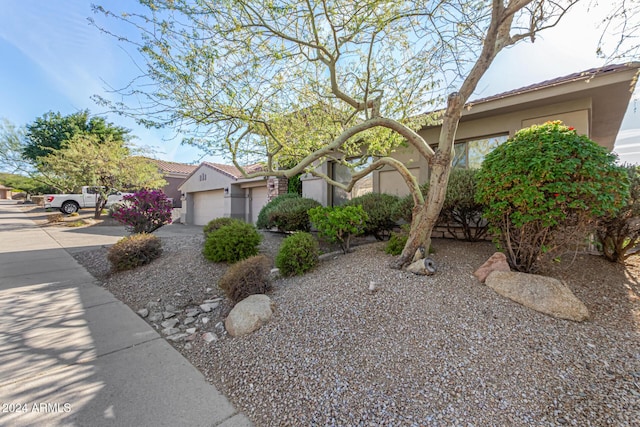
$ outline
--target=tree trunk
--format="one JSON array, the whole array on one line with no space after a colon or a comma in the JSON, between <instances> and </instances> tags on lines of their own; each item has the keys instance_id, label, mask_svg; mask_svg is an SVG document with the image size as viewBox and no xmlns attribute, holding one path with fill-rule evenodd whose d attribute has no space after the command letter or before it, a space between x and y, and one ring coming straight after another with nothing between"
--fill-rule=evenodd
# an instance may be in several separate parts
<instances>
[{"instance_id":1,"label":"tree trunk","mask_svg":"<svg viewBox=\"0 0 640 427\"><path fill-rule=\"evenodd\" d=\"M416 252L419 248L423 248L424 254L428 254L431 241L431 234L434 227L438 220L441 208L444 202L451 165L451 154L438 151L432 163L430 185L427 199L424 204L414 207L409 235L407 242L400 257L392 263L392 267L399 269L404 267L412 261Z\"/></svg>"},{"instance_id":2,"label":"tree trunk","mask_svg":"<svg viewBox=\"0 0 640 427\"><path fill-rule=\"evenodd\" d=\"M453 157L455 136L461 113L463 100L459 93L453 93L449 97L442 124L438 147L430 164L430 184L427 199L423 205L414 206L409 237L400 257L392 263L391 267L399 269L404 267L412 261L417 250L422 247L425 255L429 253L432 231L437 221L445 199L447 186Z\"/></svg>"}]
</instances>

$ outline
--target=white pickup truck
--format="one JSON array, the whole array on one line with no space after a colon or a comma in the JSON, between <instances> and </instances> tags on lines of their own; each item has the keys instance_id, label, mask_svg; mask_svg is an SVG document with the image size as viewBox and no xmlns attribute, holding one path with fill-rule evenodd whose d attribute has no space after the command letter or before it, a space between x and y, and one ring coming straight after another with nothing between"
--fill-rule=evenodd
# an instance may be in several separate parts
<instances>
[{"instance_id":1,"label":"white pickup truck","mask_svg":"<svg viewBox=\"0 0 640 427\"><path fill-rule=\"evenodd\" d=\"M95 208L97 199L99 192L99 187L83 186L81 194L48 194L44 196L44 208L58 208L62 213L69 214L76 212L81 208ZM107 196L106 208L122 200L123 196L130 193L123 193L112 189Z\"/></svg>"}]
</instances>

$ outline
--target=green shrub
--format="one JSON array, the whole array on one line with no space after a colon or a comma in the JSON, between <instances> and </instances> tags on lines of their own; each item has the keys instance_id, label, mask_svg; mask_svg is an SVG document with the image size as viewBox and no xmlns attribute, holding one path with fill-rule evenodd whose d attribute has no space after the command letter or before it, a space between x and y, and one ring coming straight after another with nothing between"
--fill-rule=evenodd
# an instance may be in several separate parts
<instances>
[{"instance_id":1,"label":"green shrub","mask_svg":"<svg viewBox=\"0 0 640 427\"><path fill-rule=\"evenodd\" d=\"M209 233L205 241L203 255L209 260L216 262L223 262L234 263L247 258L258 254L258 247L261 241L262 237L253 225L240 221L235 221L229 224Z\"/></svg>"},{"instance_id":2,"label":"green shrub","mask_svg":"<svg viewBox=\"0 0 640 427\"><path fill-rule=\"evenodd\" d=\"M414 205L413 197L410 195L397 199L392 209L392 218L394 221L403 220L407 223L411 223L412 219L412 212ZM422 195L426 199L429 187L429 183L428 182L421 185L420 188Z\"/></svg>"},{"instance_id":3,"label":"green shrub","mask_svg":"<svg viewBox=\"0 0 640 427\"><path fill-rule=\"evenodd\" d=\"M475 200L477 184L477 176L478 170L474 169L464 169L456 168L451 171L448 184L445 198L438 222L447 224L447 227L451 236L457 239L458 235L451 229L451 225L460 226L463 232L464 240L469 241L478 241L483 239L487 232L488 226L486 220L482 217L483 205Z\"/></svg>"},{"instance_id":4,"label":"green shrub","mask_svg":"<svg viewBox=\"0 0 640 427\"><path fill-rule=\"evenodd\" d=\"M269 217L269 223L275 225L279 230L284 232L291 231L310 231L310 224L308 212L311 209L320 206L320 203L315 200L307 198L290 198L277 205L275 209L270 212Z\"/></svg>"},{"instance_id":5,"label":"green shrub","mask_svg":"<svg viewBox=\"0 0 640 427\"><path fill-rule=\"evenodd\" d=\"M235 304L251 295L258 294L263 294L269 292L272 288L269 280L269 276L271 264L270 260L264 255L256 255L243 260L229 267L219 282L219 286L225 293L228 298Z\"/></svg>"},{"instance_id":6,"label":"green shrub","mask_svg":"<svg viewBox=\"0 0 640 427\"><path fill-rule=\"evenodd\" d=\"M392 232L391 236L384 249L385 253L396 256L401 254L405 246L409 236L410 226L409 224L404 224L399 232ZM428 253L431 254L435 253L434 247L430 246Z\"/></svg>"},{"instance_id":7,"label":"green shrub","mask_svg":"<svg viewBox=\"0 0 640 427\"><path fill-rule=\"evenodd\" d=\"M350 242L352 236L362 234L368 217L362 206L338 206L336 207L317 207L309 210L309 216L312 222L322 236L333 242L338 242L345 254L350 250Z\"/></svg>"},{"instance_id":8,"label":"green shrub","mask_svg":"<svg viewBox=\"0 0 640 427\"><path fill-rule=\"evenodd\" d=\"M630 256L639 253L630 251L635 248L640 241L640 173L638 166L630 165L626 165L622 167L628 178L629 184L630 195L623 207L614 215L605 216L599 220L597 228L597 237L604 257L608 260L614 262L622 262Z\"/></svg>"},{"instance_id":9,"label":"green shrub","mask_svg":"<svg viewBox=\"0 0 640 427\"><path fill-rule=\"evenodd\" d=\"M297 199L301 198L298 194L290 193L286 193L278 196L273 199L263 206L258 216L256 223L256 227L260 229L270 229L276 226L269 221L269 216L272 211L281 203L286 200L291 199Z\"/></svg>"},{"instance_id":10,"label":"green shrub","mask_svg":"<svg viewBox=\"0 0 640 427\"><path fill-rule=\"evenodd\" d=\"M392 232L389 240L385 246L385 253L390 254L396 256L401 254L406 244L409 235L407 227L403 227L402 232Z\"/></svg>"},{"instance_id":11,"label":"green shrub","mask_svg":"<svg viewBox=\"0 0 640 427\"><path fill-rule=\"evenodd\" d=\"M122 238L109 249L107 258L111 263L113 271L122 271L132 269L149 263L160 256L162 252L160 239L154 235L145 233L141 234L136 234Z\"/></svg>"},{"instance_id":12,"label":"green shrub","mask_svg":"<svg viewBox=\"0 0 640 427\"><path fill-rule=\"evenodd\" d=\"M364 234L372 235L378 240L382 240L384 235L388 235L395 226L395 221L393 220L394 208L399 199L397 196L381 193L369 193L350 200L344 205L349 206L356 206L360 205L366 213L368 217L364 229Z\"/></svg>"},{"instance_id":13,"label":"green shrub","mask_svg":"<svg viewBox=\"0 0 640 427\"><path fill-rule=\"evenodd\" d=\"M230 225L235 222L242 222L241 220L228 217L219 217L221 218L216 218L212 220L203 227L203 231L205 238L212 232L224 226Z\"/></svg>"},{"instance_id":14,"label":"green shrub","mask_svg":"<svg viewBox=\"0 0 640 427\"><path fill-rule=\"evenodd\" d=\"M615 156L584 136L580 136L572 129L556 121L520 130L515 136L487 155L478 174L476 200L486 206L484 214L504 251L512 268L525 272L534 272L547 262L573 245L580 245L597 218L616 213L628 197L627 180L625 174L615 164Z\"/></svg>"},{"instance_id":15,"label":"green shrub","mask_svg":"<svg viewBox=\"0 0 640 427\"><path fill-rule=\"evenodd\" d=\"M319 246L317 241L311 234L304 232L296 232L284 240L277 255L275 262L283 276L301 275L315 267L319 261Z\"/></svg>"}]
</instances>

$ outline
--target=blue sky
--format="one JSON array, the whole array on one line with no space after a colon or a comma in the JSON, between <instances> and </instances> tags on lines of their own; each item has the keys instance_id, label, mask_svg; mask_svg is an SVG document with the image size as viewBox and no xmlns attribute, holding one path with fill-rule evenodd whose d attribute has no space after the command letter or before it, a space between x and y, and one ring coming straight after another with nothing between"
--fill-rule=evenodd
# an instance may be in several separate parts
<instances>
[{"instance_id":1,"label":"blue sky","mask_svg":"<svg viewBox=\"0 0 640 427\"><path fill-rule=\"evenodd\" d=\"M96 114L104 111L89 98L94 94L107 95L107 87L121 87L139 74L127 52L112 38L101 33L87 22L87 17L92 16L91 1L77 0L0 0L0 118L6 118L18 126L26 124L50 110L70 114L79 110L87 109ZM488 73L481 81L474 98L480 98L545 80L603 65L603 60L596 57L595 52L600 31L597 26L602 14L600 9L587 10L586 5L575 10L557 27L541 33L534 44L528 43L518 45L500 53ZM123 117L111 115L106 118L115 124L132 129L138 144L155 147L157 157L165 160L192 163L201 160L221 160L205 156L195 148L180 146L180 137L169 131L148 130ZM636 111L635 104L640 92L636 90L616 144L616 149L622 160L640 163L640 111ZM133 6L134 2L104 1L93 0L108 9L120 10L125 4L128 9Z\"/></svg>"}]
</instances>

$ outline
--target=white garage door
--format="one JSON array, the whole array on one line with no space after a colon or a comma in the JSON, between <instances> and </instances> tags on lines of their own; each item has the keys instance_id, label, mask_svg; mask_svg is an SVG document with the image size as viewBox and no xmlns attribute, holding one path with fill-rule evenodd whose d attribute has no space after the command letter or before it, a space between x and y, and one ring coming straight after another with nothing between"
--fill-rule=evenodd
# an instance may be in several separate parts
<instances>
[{"instance_id":1,"label":"white garage door","mask_svg":"<svg viewBox=\"0 0 640 427\"><path fill-rule=\"evenodd\" d=\"M205 191L193 193L193 204L194 208L193 219L195 225L205 225L212 219L224 216L224 190L219 190Z\"/></svg>"},{"instance_id":2,"label":"white garage door","mask_svg":"<svg viewBox=\"0 0 640 427\"><path fill-rule=\"evenodd\" d=\"M267 203L268 197L268 190L266 186L264 187L257 187L251 188L251 221L254 225L256 223L259 213L263 206Z\"/></svg>"}]
</instances>

